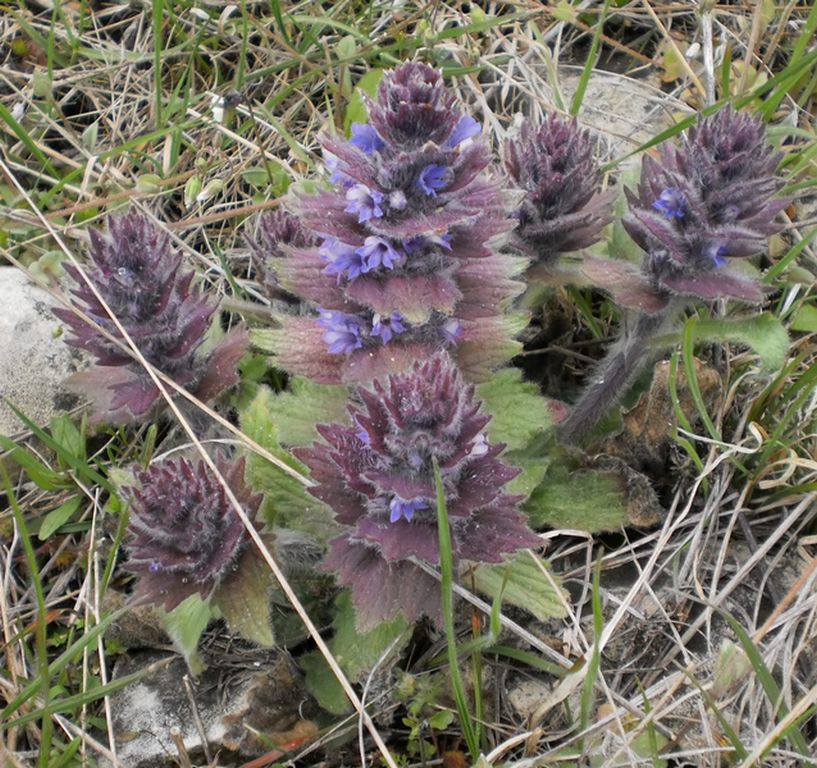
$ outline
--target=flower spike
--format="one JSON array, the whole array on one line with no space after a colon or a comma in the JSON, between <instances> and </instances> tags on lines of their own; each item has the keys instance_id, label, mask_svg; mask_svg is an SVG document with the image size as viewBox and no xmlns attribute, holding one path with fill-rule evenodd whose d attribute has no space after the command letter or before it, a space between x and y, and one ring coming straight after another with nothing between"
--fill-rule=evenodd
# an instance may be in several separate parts
<instances>
[{"instance_id":1,"label":"flower spike","mask_svg":"<svg viewBox=\"0 0 817 768\"><path fill-rule=\"evenodd\" d=\"M267 243L267 262L281 288L312 303L318 318L283 316L280 329L257 333L258 344L275 353L282 367L325 383L360 382L403 369L412 362L448 349L471 379L481 380L519 348L511 339L518 327L504 313L523 285L513 278L522 270L522 261L498 253L499 242L515 225L508 217L511 200L487 171L492 155L475 119L461 113L438 71L419 63L406 63L385 74L375 99L368 101L369 124L353 124L350 141L327 136L322 143L333 189L314 195L293 195L289 201L291 213L313 241Z\"/></svg>"},{"instance_id":2,"label":"flower spike","mask_svg":"<svg viewBox=\"0 0 817 768\"><path fill-rule=\"evenodd\" d=\"M440 622L440 596L437 582L409 559L417 557L435 566L439 561L434 461L438 464L446 496L455 558L496 563L522 547L536 547L540 540L526 526L515 497L503 493L502 487L520 472L498 458L505 445L487 443L484 431L490 417L483 414L472 385L466 385L447 353L438 353L427 362L416 362L408 372L373 381L372 389L358 388L359 407L350 407L353 426L323 425L318 428L325 441L294 453L309 466L317 485L309 491L334 509L337 521L349 527L348 532L332 541L324 568L338 573L340 581L351 588L361 628L369 628L402 612L412 621L425 614Z\"/></svg>"},{"instance_id":3,"label":"flower spike","mask_svg":"<svg viewBox=\"0 0 817 768\"><path fill-rule=\"evenodd\" d=\"M109 237L92 230L90 234L90 264L86 271L102 298L148 362L202 400L210 400L239 380L234 365L246 349L248 340L245 331L232 332L208 353L200 350L218 305L192 285L193 272L182 272L182 256L171 249L168 237L153 226L147 217L134 211L109 219ZM130 423L151 415L160 397L159 391L143 367L96 328L68 309L57 308L54 312L72 331L67 343L86 350L96 357L96 365L71 377L67 384L79 393L89 396L94 403L94 420ZM103 305L72 264L65 269L78 285L72 291L74 305L115 338L122 336Z\"/></svg>"}]
</instances>

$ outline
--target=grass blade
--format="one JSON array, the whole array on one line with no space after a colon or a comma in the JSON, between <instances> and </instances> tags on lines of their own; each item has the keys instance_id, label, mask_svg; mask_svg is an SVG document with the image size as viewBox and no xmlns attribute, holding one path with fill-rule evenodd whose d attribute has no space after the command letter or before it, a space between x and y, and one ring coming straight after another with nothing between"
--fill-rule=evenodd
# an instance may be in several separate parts
<instances>
[{"instance_id":1,"label":"grass blade","mask_svg":"<svg viewBox=\"0 0 817 768\"><path fill-rule=\"evenodd\" d=\"M465 687L459 670L456 633L454 624L453 603L453 559L446 501L438 463L434 458L434 469L438 523L443 621L447 643L449 670L457 708L464 737L473 761L479 757L479 734L473 725L468 707Z\"/></svg>"},{"instance_id":2,"label":"grass blade","mask_svg":"<svg viewBox=\"0 0 817 768\"><path fill-rule=\"evenodd\" d=\"M572 100L570 110L570 115L574 117L579 114L588 85L590 77L595 68L598 56L598 50L603 31L603 29L610 3L610 0L605 0L593 36L590 50L588 53L576 91Z\"/></svg>"}]
</instances>

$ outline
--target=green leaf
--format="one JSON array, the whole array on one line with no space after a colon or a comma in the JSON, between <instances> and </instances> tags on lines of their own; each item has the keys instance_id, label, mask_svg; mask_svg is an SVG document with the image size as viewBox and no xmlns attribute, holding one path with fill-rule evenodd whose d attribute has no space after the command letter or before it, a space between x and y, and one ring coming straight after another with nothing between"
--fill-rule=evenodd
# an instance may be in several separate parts
<instances>
[{"instance_id":1,"label":"green leaf","mask_svg":"<svg viewBox=\"0 0 817 768\"><path fill-rule=\"evenodd\" d=\"M426 720L428 725L432 730L444 730L449 727L450 727L454 720L454 713L448 710L442 710L437 712Z\"/></svg>"},{"instance_id":2,"label":"green leaf","mask_svg":"<svg viewBox=\"0 0 817 768\"><path fill-rule=\"evenodd\" d=\"M197 652L198 643L202 634L213 616L213 612L209 602L204 602L198 593L194 593L170 612L163 612L163 618L164 628L182 655L194 675L198 675L205 668Z\"/></svg>"},{"instance_id":3,"label":"green leaf","mask_svg":"<svg viewBox=\"0 0 817 768\"><path fill-rule=\"evenodd\" d=\"M817 307L810 304L804 304L800 306L790 324L791 330L800 332L811 333L817 332Z\"/></svg>"},{"instance_id":4,"label":"green leaf","mask_svg":"<svg viewBox=\"0 0 817 768\"><path fill-rule=\"evenodd\" d=\"M537 385L531 382L524 381L522 371L517 368L504 368L494 374L490 380L477 386L477 396L484 402L486 410L492 417L487 429L491 442L503 442L512 450L526 446L533 438L552 427L552 420L545 400L540 393Z\"/></svg>"},{"instance_id":5,"label":"green leaf","mask_svg":"<svg viewBox=\"0 0 817 768\"><path fill-rule=\"evenodd\" d=\"M368 632L361 634L357 631L355 610L348 590L343 590L335 601L336 613L333 623L335 633L328 646L347 677L353 682L360 682L377 665L382 668L385 654L394 660L407 643L411 635L407 621L400 615ZM342 688L321 654L315 651L301 658L300 664L305 673L305 685L323 708L332 714L341 715L351 710L351 705Z\"/></svg>"},{"instance_id":6,"label":"green leaf","mask_svg":"<svg viewBox=\"0 0 817 768\"><path fill-rule=\"evenodd\" d=\"M286 192L292 182L292 178L285 167L271 159L267 159L264 164L248 168L242 172L242 179L250 186L256 189L265 188L272 197L280 197Z\"/></svg>"},{"instance_id":7,"label":"green leaf","mask_svg":"<svg viewBox=\"0 0 817 768\"><path fill-rule=\"evenodd\" d=\"M542 480L548 468L549 463L548 458L524 451L512 451L503 453L501 457L502 461L513 467L522 469L521 473L505 485L504 492L513 495L529 496Z\"/></svg>"},{"instance_id":8,"label":"green leaf","mask_svg":"<svg viewBox=\"0 0 817 768\"><path fill-rule=\"evenodd\" d=\"M52 470L28 451L15 443L8 437L0 435L0 447L4 450L9 452L9 459L19 465L26 473L31 481L43 490L54 491L66 485L65 479L58 473Z\"/></svg>"},{"instance_id":9,"label":"green leaf","mask_svg":"<svg viewBox=\"0 0 817 768\"><path fill-rule=\"evenodd\" d=\"M448 673L464 738L467 744L473 761L478 757L481 738L481 723L477 717L472 718L468 703L468 696L459 667L457 648L457 637L454 620L453 597L453 585L454 573L451 537L444 487L437 458L433 457L433 464L436 494L439 550L440 555L441 593L442 614L445 634L448 663Z\"/></svg>"},{"instance_id":10,"label":"green leaf","mask_svg":"<svg viewBox=\"0 0 817 768\"><path fill-rule=\"evenodd\" d=\"M343 125L344 131L348 137L352 123L366 123L368 120L368 113L362 96L361 91L370 96L374 97L383 74L383 69L372 69L362 76L357 83L357 87L349 102L344 116Z\"/></svg>"},{"instance_id":11,"label":"green leaf","mask_svg":"<svg viewBox=\"0 0 817 768\"><path fill-rule=\"evenodd\" d=\"M66 415L60 415L53 417L50 424L51 434L56 443L60 445L65 451L83 462L86 460L86 449L85 438L81 431L76 427L72 419Z\"/></svg>"},{"instance_id":12,"label":"green leaf","mask_svg":"<svg viewBox=\"0 0 817 768\"><path fill-rule=\"evenodd\" d=\"M551 468L544 480L533 492L523 507L528 514L532 528L547 526L558 529L577 529L591 532L614 531L627 524L628 518L627 502L621 480L615 473L589 469L569 470L566 466L559 465Z\"/></svg>"},{"instance_id":13,"label":"green leaf","mask_svg":"<svg viewBox=\"0 0 817 768\"><path fill-rule=\"evenodd\" d=\"M745 654L779 720L785 719L789 712L785 699L771 671L765 662L759 650L746 631L736 619L729 613L720 609L716 609L727 621L737 636ZM792 745L801 755L808 756L812 754L805 740L796 723L792 723L782 734L790 740Z\"/></svg>"},{"instance_id":14,"label":"green leaf","mask_svg":"<svg viewBox=\"0 0 817 768\"><path fill-rule=\"evenodd\" d=\"M346 714L352 710L352 706L342 687L323 657L317 650L300 656L298 663L304 673L304 683L309 692L323 709L333 715L340 716Z\"/></svg>"},{"instance_id":15,"label":"green leaf","mask_svg":"<svg viewBox=\"0 0 817 768\"><path fill-rule=\"evenodd\" d=\"M350 680L357 682L370 672L388 650L393 657L409 640L408 623L401 613L390 621L382 623L371 631L361 634L356 627L356 614L349 590L343 590L335 600L336 613L333 625L335 632L330 647L336 659Z\"/></svg>"},{"instance_id":16,"label":"green leaf","mask_svg":"<svg viewBox=\"0 0 817 768\"><path fill-rule=\"evenodd\" d=\"M51 434L41 428L29 418L11 402L6 401L8 405L15 414L36 437L57 454L58 458L75 471L84 479L100 486L109 491L113 491L111 484L108 480L84 461L79 459L73 454L65 450L61 444L53 438ZM0 445L4 445L1 440L5 439L0 436Z\"/></svg>"},{"instance_id":17,"label":"green leaf","mask_svg":"<svg viewBox=\"0 0 817 768\"><path fill-rule=\"evenodd\" d=\"M135 187L137 191L143 194L154 194L161 191L161 177L156 174L150 173L139 175L136 181Z\"/></svg>"},{"instance_id":18,"label":"green leaf","mask_svg":"<svg viewBox=\"0 0 817 768\"><path fill-rule=\"evenodd\" d=\"M695 330L695 338L699 340L736 343L746 345L759 355L764 371L778 371L785 363L790 344L788 334L779 319L770 313L763 313L753 317L743 318L719 318L698 320Z\"/></svg>"},{"instance_id":19,"label":"green leaf","mask_svg":"<svg viewBox=\"0 0 817 768\"><path fill-rule=\"evenodd\" d=\"M747 655L737 644L728 639L724 639L715 662L711 692L713 698L718 699L730 692L746 678L752 667Z\"/></svg>"},{"instance_id":20,"label":"green leaf","mask_svg":"<svg viewBox=\"0 0 817 768\"><path fill-rule=\"evenodd\" d=\"M346 387L341 385L325 385L317 384L303 377L294 377L289 381L288 390L274 395L268 390L264 401L270 417L276 426L279 439L283 445L294 446L306 445L319 438L315 425L321 423L348 423L348 415L346 409L348 401L348 392Z\"/></svg>"},{"instance_id":21,"label":"green leaf","mask_svg":"<svg viewBox=\"0 0 817 768\"><path fill-rule=\"evenodd\" d=\"M578 14L576 10L568 0L560 0L551 11L554 20L569 23L573 23L577 20Z\"/></svg>"},{"instance_id":22,"label":"green leaf","mask_svg":"<svg viewBox=\"0 0 817 768\"><path fill-rule=\"evenodd\" d=\"M255 454L248 456L246 477L252 487L264 492L266 497L262 509L262 516L267 522L305 532L324 542L340 530L327 506L309 494L303 484L263 458ZM289 466L304 474L308 471L306 467L280 447L276 417L272 404L277 397L267 388L261 387L252 403L239 415L243 431L252 439Z\"/></svg>"},{"instance_id":23,"label":"green leaf","mask_svg":"<svg viewBox=\"0 0 817 768\"><path fill-rule=\"evenodd\" d=\"M52 535L64 524L68 522L81 505L83 499L79 496L73 496L58 507L50 512L43 519L38 534L38 538L42 541L46 540Z\"/></svg>"},{"instance_id":24,"label":"green leaf","mask_svg":"<svg viewBox=\"0 0 817 768\"><path fill-rule=\"evenodd\" d=\"M501 564L492 565L480 564L473 566L469 573L473 574L477 590L494 598L501 593L503 601L524 609L540 620L566 616L566 597L562 589L560 580L551 570L549 564L528 551L522 551L517 553Z\"/></svg>"},{"instance_id":25,"label":"green leaf","mask_svg":"<svg viewBox=\"0 0 817 768\"><path fill-rule=\"evenodd\" d=\"M659 756L669 741L665 736L654 728L648 727L629 742L629 747L635 755L645 758L645 764L649 764L654 768L667 768L669 761ZM647 759L652 761L647 763Z\"/></svg>"},{"instance_id":26,"label":"green leaf","mask_svg":"<svg viewBox=\"0 0 817 768\"><path fill-rule=\"evenodd\" d=\"M270 611L270 591L274 577L263 560L254 548L243 555L238 565L238 570L234 576L225 580L219 587L214 598L215 604L226 620L231 630L246 639L267 647L274 645Z\"/></svg>"}]
</instances>

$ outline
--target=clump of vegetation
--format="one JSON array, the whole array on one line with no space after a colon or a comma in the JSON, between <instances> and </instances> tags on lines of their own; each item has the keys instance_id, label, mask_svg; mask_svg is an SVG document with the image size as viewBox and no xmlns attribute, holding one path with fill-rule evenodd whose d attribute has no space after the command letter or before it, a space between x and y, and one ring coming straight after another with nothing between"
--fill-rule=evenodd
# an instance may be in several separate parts
<instances>
[{"instance_id":1,"label":"clump of vegetation","mask_svg":"<svg viewBox=\"0 0 817 768\"><path fill-rule=\"evenodd\" d=\"M538 764L669 765L686 760L809 761L815 750L811 623L815 569L790 553L807 550L813 530L813 356L805 334L814 332L812 231L790 221L814 184L812 110L817 54L808 50L817 14L760 6L750 26L733 23L740 11L677 12L671 36L652 8L649 22L625 3L533 10L442 6L424 10L231 6L222 10L154 3L151 9L86 10L12 11L4 72L24 73L34 94L27 113L13 102L20 83L0 92L0 123L6 126L3 254L32 275L68 276L56 315L69 331L66 341L93 358L68 384L88 405L43 427L17 411L29 433L0 439L0 478L9 510L0 517L7 672L1 675L0 736L13 764L88 765L92 751L116 764L124 742L112 726L110 697L156 670L114 671L114 655L139 659L139 645L176 645L195 681L184 694L192 702L216 679L226 698L250 679L224 732L245 721L251 738L224 741L230 763L261 766L332 744L321 759L368 764L372 746L388 766L430 761L485 766L532 757ZM649 97L663 118L625 148L604 149L621 131L592 118L600 51L660 68L664 90ZM271 710L275 647L291 653L304 677L285 719L259 727L249 709ZM360 755L347 755L341 718L354 708L368 733ZM99 100L125 90L134 105L129 131ZM583 66L575 78L541 51L555 40ZM161 640L134 639L122 626L135 611ZM120 67L98 67L113 45L137 52ZM217 759L196 713L203 764ZM223 83L227 74L237 91L201 94L200 83ZM185 765L195 763L178 732L173 743ZM89 247L65 245L80 230L89 234ZM650 363L666 351L668 358L651 383ZM713 21L724 28L723 49L714 47ZM641 169L625 170L622 161L635 154Z\"/></svg>"}]
</instances>

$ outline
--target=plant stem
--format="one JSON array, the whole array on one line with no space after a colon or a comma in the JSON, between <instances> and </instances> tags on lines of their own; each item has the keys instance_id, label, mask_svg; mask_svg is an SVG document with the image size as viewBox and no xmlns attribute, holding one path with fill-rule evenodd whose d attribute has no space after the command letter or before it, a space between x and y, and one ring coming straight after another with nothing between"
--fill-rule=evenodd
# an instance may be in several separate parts
<instances>
[{"instance_id":1,"label":"plant stem","mask_svg":"<svg viewBox=\"0 0 817 768\"><path fill-rule=\"evenodd\" d=\"M599 371L574 406L570 414L560 427L560 437L567 442L577 442L589 432L626 391L627 387L642 369L649 359L650 342L677 313L679 309L675 302L671 302L664 310L656 314L640 313L631 331L625 331L600 364Z\"/></svg>"}]
</instances>

